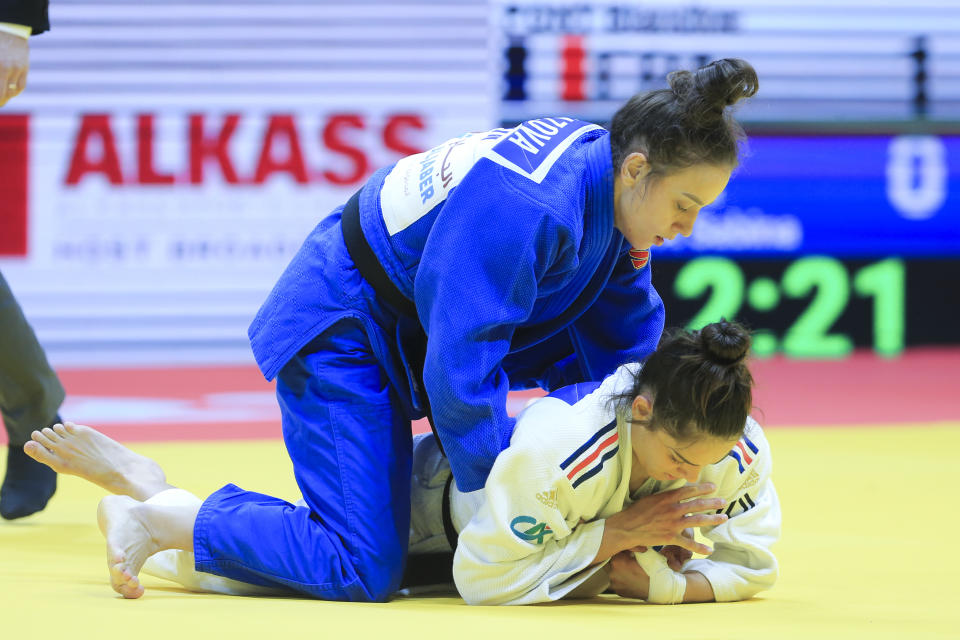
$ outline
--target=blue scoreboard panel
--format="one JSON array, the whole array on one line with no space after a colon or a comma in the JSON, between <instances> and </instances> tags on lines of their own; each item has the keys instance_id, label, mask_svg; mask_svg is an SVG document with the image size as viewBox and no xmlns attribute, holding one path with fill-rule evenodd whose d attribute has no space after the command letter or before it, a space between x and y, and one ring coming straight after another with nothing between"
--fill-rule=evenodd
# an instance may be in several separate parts
<instances>
[{"instance_id":1,"label":"blue scoreboard panel","mask_svg":"<svg viewBox=\"0 0 960 640\"><path fill-rule=\"evenodd\" d=\"M908 345L960 343L957 321L960 317L960 136L859 135L855 136L751 136L748 152L721 200L701 213L694 235L654 249L654 281L667 306L668 323L697 327L721 317L742 319L756 331L755 350L759 356L781 352L798 357L842 357L858 346L870 347L883 354L895 355Z\"/></svg>"},{"instance_id":2,"label":"blue scoreboard panel","mask_svg":"<svg viewBox=\"0 0 960 640\"><path fill-rule=\"evenodd\" d=\"M840 257L919 256L960 256L960 136L913 135L813 136L753 136L749 139L745 156L721 200L701 214L694 237L679 240L657 251L658 257L699 254L707 250L741 257L805 255L816 252Z\"/></svg>"}]
</instances>

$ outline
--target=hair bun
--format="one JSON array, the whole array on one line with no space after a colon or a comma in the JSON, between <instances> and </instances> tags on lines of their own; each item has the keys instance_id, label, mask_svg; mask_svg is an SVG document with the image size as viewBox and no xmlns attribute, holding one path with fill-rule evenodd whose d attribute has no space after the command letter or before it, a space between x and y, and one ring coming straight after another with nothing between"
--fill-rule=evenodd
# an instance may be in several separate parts
<instances>
[{"instance_id":1,"label":"hair bun","mask_svg":"<svg viewBox=\"0 0 960 640\"><path fill-rule=\"evenodd\" d=\"M676 71L668 74L668 81L675 94L683 100L690 118L695 122L707 121L722 118L726 107L731 106L743 99L751 97L758 92L758 78L755 70L749 63L740 59L726 58L716 60L693 72L685 71Z\"/></svg>"},{"instance_id":2,"label":"hair bun","mask_svg":"<svg viewBox=\"0 0 960 640\"><path fill-rule=\"evenodd\" d=\"M721 319L720 321L706 325L700 332L700 340L707 353L716 363L724 365L733 365L742 362L748 354L751 346L751 337L746 328L739 324Z\"/></svg>"}]
</instances>

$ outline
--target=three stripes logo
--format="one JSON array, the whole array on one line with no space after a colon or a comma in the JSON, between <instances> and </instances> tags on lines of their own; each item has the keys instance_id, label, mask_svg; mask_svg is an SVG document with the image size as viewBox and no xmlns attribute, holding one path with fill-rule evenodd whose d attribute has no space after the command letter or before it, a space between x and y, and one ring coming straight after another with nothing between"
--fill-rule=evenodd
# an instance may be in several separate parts
<instances>
[{"instance_id":1,"label":"three stripes logo","mask_svg":"<svg viewBox=\"0 0 960 640\"><path fill-rule=\"evenodd\" d=\"M561 463L560 467L575 488L588 479L599 473L606 461L617 454L619 447L616 421L615 419L595 433L568 458Z\"/></svg>"},{"instance_id":2,"label":"three stripes logo","mask_svg":"<svg viewBox=\"0 0 960 640\"><path fill-rule=\"evenodd\" d=\"M738 506L743 510L738 513L743 513L756 506L755 503L748 493L744 493L742 497L730 503L726 509L717 509L716 514L725 513L728 517L732 517L735 509Z\"/></svg>"},{"instance_id":3,"label":"three stripes logo","mask_svg":"<svg viewBox=\"0 0 960 640\"><path fill-rule=\"evenodd\" d=\"M738 467L741 474L745 472L745 465L751 464L753 460L752 456L758 453L758 448L745 434L735 445L728 455L737 461Z\"/></svg>"}]
</instances>

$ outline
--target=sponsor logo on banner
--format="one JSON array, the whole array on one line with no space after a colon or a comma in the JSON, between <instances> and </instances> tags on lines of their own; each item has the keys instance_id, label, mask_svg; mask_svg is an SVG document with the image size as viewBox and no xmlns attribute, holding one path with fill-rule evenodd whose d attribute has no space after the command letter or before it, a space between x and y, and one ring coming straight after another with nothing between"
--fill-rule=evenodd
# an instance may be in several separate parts
<instances>
[{"instance_id":1,"label":"sponsor logo on banner","mask_svg":"<svg viewBox=\"0 0 960 640\"><path fill-rule=\"evenodd\" d=\"M158 267L250 265L275 278L273 265L284 265L296 252L310 230L367 179L373 170L422 151L421 141L437 135L431 116L417 113L380 114L355 112L322 114L298 113L113 113L77 113L60 136L42 135L31 151L32 182L29 229L44 241L36 244L33 259L42 263ZM6 210L18 201L5 200L4 221L19 220L26 229L24 207L15 216ZM51 120L34 117L33 128L42 134L59 125ZM21 250L4 246L0 251L7 255ZM0 234L8 244L14 234Z\"/></svg>"},{"instance_id":2,"label":"sponsor logo on banner","mask_svg":"<svg viewBox=\"0 0 960 640\"><path fill-rule=\"evenodd\" d=\"M405 156L421 151L408 142L412 132L426 129L424 118L417 114L390 115L381 124L373 125L368 116L360 113L331 114L309 128L293 114L271 114L264 118L235 113L213 118L201 113L191 114L174 123L160 137L156 113L142 113L135 116L133 153L123 154L129 145L122 144L120 127L128 126L127 119L110 114L82 114L73 141L64 183L71 187L97 176L113 185L200 185L212 179L212 173L226 185L261 185L280 174L299 184L325 182L330 184L356 186L368 176L375 164L371 161L370 134L380 148ZM183 148L184 153L161 168L158 159L162 146ZM308 159L313 151L319 151L325 158L314 167ZM171 139L172 129L180 132L180 140ZM314 140L320 140L319 149L312 149Z\"/></svg>"}]
</instances>

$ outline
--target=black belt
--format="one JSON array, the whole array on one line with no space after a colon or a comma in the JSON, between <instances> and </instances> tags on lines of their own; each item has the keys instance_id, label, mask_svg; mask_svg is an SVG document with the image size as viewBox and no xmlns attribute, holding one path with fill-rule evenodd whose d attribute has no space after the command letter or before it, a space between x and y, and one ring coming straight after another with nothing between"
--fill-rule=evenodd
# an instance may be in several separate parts
<instances>
[{"instance_id":1,"label":"black belt","mask_svg":"<svg viewBox=\"0 0 960 640\"><path fill-rule=\"evenodd\" d=\"M378 297L382 298L403 315L413 318L418 318L415 304L408 298L402 294L387 274L366 239L361 226L359 211L359 190L347 201L342 213L342 231L347 249L361 275L370 283Z\"/></svg>"},{"instance_id":2,"label":"black belt","mask_svg":"<svg viewBox=\"0 0 960 640\"><path fill-rule=\"evenodd\" d=\"M451 505L451 489L454 478L451 472L445 483L442 498L442 506L441 513L444 532L451 549L455 551L458 545L458 534L452 520Z\"/></svg>"},{"instance_id":3,"label":"black belt","mask_svg":"<svg viewBox=\"0 0 960 640\"><path fill-rule=\"evenodd\" d=\"M367 241L360 224L359 203L360 191L356 191L348 200L342 212L341 226L344 239L348 252L361 275L372 287L377 296L385 301L398 312L414 320L420 328L422 349L411 362L411 366L417 368L413 372L421 389L425 413L441 453L445 455L442 444L435 426L429 401L423 382L423 369L426 347L426 336L419 321L415 304L400 291L389 277Z\"/></svg>"}]
</instances>

